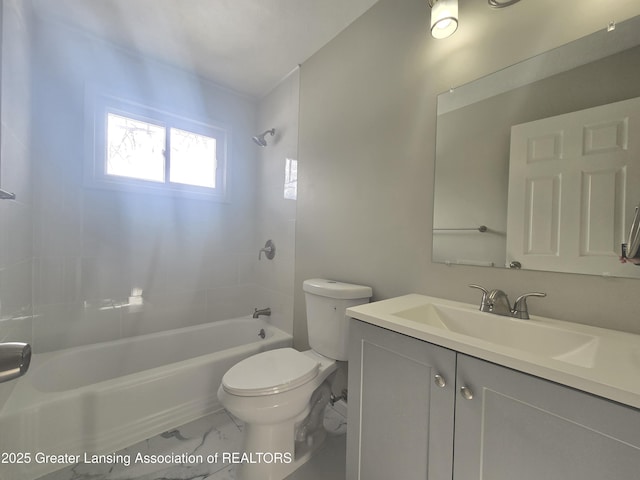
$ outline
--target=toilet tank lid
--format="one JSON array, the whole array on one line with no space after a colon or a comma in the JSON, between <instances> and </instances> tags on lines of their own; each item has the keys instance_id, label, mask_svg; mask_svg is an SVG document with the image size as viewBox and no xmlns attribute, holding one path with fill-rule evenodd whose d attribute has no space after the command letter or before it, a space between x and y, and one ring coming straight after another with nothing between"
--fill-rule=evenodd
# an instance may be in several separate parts
<instances>
[{"instance_id":1,"label":"toilet tank lid","mask_svg":"<svg viewBox=\"0 0 640 480\"><path fill-rule=\"evenodd\" d=\"M369 298L373 295L371 287L340 282L332 280L320 279L308 279L303 282L303 290L308 293L331 298L340 299L354 299Z\"/></svg>"}]
</instances>

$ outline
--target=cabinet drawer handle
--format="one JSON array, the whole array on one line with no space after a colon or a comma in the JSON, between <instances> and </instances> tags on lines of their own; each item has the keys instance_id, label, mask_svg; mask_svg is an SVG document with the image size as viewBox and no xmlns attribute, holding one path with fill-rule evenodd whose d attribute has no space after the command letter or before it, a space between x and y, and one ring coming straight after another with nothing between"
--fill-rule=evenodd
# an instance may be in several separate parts
<instances>
[{"instance_id":1,"label":"cabinet drawer handle","mask_svg":"<svg viewBox=\"0 0 640 480\"><path fill-rule=\"evenodd\" d=\"M434 381L435 385L441 388L443 388L446 386L446 382L444 378L444 377L439 374L436 374L434 377Z\"/></svg>"},{"instance_id":2,"label":"cabinet drawer handle","mask_svg":"<svg viewBox=\"0 0 640 480\"><path fill-rule=\"evenodd\" d=\"M464 398L467 400L472 400L474 396L474 395L471 389L467 388L469 387L462 386L460 389L460 392L463 398Z\"/></svg>"}]
</instances>

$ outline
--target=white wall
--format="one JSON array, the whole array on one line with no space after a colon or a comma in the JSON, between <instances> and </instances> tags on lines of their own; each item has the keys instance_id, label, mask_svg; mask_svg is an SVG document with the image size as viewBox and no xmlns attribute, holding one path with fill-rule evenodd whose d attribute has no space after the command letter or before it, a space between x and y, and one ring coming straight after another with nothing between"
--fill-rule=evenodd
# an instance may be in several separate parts
<instances>
[{"instance_id":1,"label":"white wall","mask_svg":"<svg viewBox=\"0 0 640 480\"><path fill-rule=\"evenodd\" d=\"M251 273L258 254L256 221L257 157L250 138L255 133L257 101L206 82L186 71L180 71L46 21L36 23L32 53L34 69L33 101L34 145L34 301L33 348L39 352L251 314L258 288ZM86 188L83 184L85 90L91 84L137 101L201 120L223 123L231 132L229 155L230 203L220 203ZM144 306L117 308L127 303L133 287L143 289Z\"/></svg>"},{"instance_id":2,"label":"white wall","mask_svg":"<svg viewBox=\"0 0 640 480\"><path fill-rule=\"evenodd\" d=\"M293 330L293 309L296 200L284 198L285 163L287 159L297 161L298 155L299 69L296 68L260 101L257 134L272 128L276 129L275 136L266 135L268 146L263 148L255 146L258 151L258 156L255 167L259 177L256 215L257 237L256 249L261 248L269 238L276 244L276 257L268 261L263 254L262 260L256 263L254 273L259 290L258 298L262 303L256 306L261 308L269 306L273 313L271 322L291 334Z\"/></svg>"},{"instance_id":3,"label":"white wall","mask_svg":"<svg viewBox=\"0 0 640 480\"><path fill-rule=\"evenodd\" d=\"M311 277L326 277L373 286L375 300L413 292L472 302L479 301L478 293L466 287L470 282L506 290L510 297L526 291L546 291L549 297L529 303L533 313L639 333L640 284L637 280L432 264L431 259L434 155L435 149L436 97L441 92L603 28L612 20L621 21L640 13L640 7L635 0L611 0L524 1L506 9L491 10L484 1L460 0L460 28L450 39L435 41L428 33L429 12L425 0L382 0L301 66L300 98L299 187L296 238L295 295L295 336L297 347L306 348L307 337L301 281Z\"/></svg>"}]
</instances>

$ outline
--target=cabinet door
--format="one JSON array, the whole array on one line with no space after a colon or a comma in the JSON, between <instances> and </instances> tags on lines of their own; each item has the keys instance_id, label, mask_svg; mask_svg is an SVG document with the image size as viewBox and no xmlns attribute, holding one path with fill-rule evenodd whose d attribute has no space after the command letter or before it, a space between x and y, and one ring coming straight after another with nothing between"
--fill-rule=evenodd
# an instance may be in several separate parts
<instances>
[{"instance_id":1,"label":"cabinet door","mask_svg":"<svg viewBox=\"0 0 640 480\"><path fill-rule=\"evenodd\" d=\"M535 377L459 354L458 359L456 411L454 480L490 479L495 480L626 480L640 477L640 411ZM461 393L461 387L468 387L467 398ZM474 398L467 399L471 391Z\"/></svg>"},{"instance_id":2,"label":"cabinet door","mask_svg":"<svg viewBox=\"0 0 640 480\"><path fill-rule=\"evenodd\" d=\"M347 480L354 480L450 480L452 473L453 419L455 388L455 352L352 319L349 364L349 401L347 447ZM440 375L445 384L439 387L434 375Z\"/></svg>"}]
</instances>

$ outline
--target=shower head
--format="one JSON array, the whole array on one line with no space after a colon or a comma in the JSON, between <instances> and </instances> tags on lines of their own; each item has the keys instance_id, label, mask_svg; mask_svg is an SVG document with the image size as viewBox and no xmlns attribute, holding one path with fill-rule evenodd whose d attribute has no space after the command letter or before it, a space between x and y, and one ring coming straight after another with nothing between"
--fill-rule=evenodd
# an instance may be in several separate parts
<instances>
[{"instance_id":1,"label":"shower head","mask_svg":"<svg viewBox=\"0 0 640 480\"><path fill-rule=\"evenodd\" d=\"M262 147L266 147L267 145L265 138L266 135L269 134L272 136L276 135L275 134L275 128L270 129L266 131L259 135L252 137L252 140L258 145Z\"/></svg>"}]
</instances>

